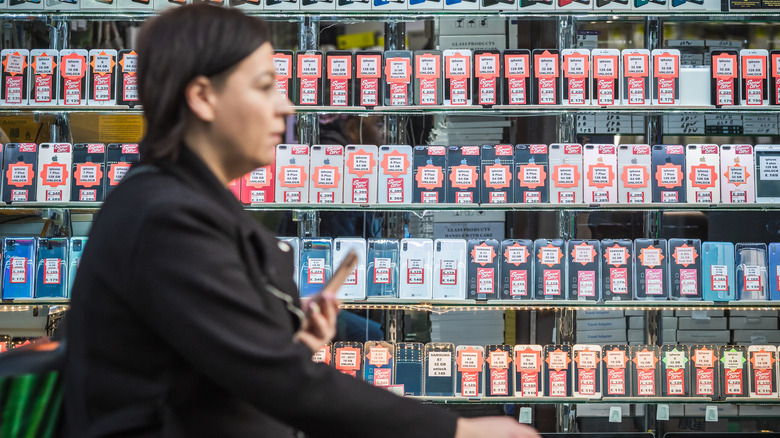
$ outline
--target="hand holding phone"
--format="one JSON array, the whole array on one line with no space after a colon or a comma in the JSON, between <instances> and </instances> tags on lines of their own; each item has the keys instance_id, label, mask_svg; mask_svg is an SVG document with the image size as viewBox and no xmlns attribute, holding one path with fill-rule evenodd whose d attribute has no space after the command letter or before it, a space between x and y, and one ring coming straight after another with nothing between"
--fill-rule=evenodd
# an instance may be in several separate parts
<instances>
[{"instance_id":1,"label":"hand holding phone","mask_svg":"<svg viewBox=\"0 0 780 438\"><path fill-rule=\"evenodd\" d=\"M339 301L336 297L337 291L357 265L358 257L354 251L350 251L346 256L341 264L321 291L304 302L304 311L307 317L301 328L296 334L294 339L303 342L313 351L317 351L333 339L336 332L336 320L338 312Z\"/></svg>"}]
</instances>

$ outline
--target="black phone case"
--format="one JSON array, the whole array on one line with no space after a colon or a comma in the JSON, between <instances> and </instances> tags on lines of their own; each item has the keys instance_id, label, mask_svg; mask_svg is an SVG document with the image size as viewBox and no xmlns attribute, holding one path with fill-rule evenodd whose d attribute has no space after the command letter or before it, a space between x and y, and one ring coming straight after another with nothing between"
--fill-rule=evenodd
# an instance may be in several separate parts
<instances>
[{"instance_id":1,"label":"black phone case","mask_svg":"<svg viewBox=\"0 0 780 438\"><path fill-rule=\"evenodd\" d=\"M533 257L534 252L533 243L530 239L511 239L502 241L501 246L500 254L502 262L501 269L501 299L515 299L513 300L533 299L535 290L534 286Z\"/></svg>"},{"instance_id":2,"label":"black phone case","mask_svg":"<svg viewBox=\"0 0 780 438\"><path fill-rule=\"evenodd\" d=\"M571 358L571 347L568 345L546 345L544 348L543 373L543 379L544 395L548 397L572 397ZM559 354L564 352L567 357L567 363L565 368L555 366L556 361L551 361L550 354Z\"/></svg>"},{"instance_id":3,"label":"black phone case","mask_svg":"<svg viewBox=\"0 0 780 438\"><path fill-rule=\"evenodd\" d=\"M137 76L137 54L132 54L133 50L119 50L117 55L116 94L117 105L127 105L131 107L140 104L138 93Z\"/></svg>"},{"instance_id":4,"label":"black phone case","mask_svg":"<svg viewBox=\"0 0 780 438\"><path fill-rule=\"evenodd\" d=\"M740 101L740 94L739 90L741 82L740 77L740 58L738 50L712 50L709 55L713 73L713 77L711 77L710 90L710 104L719 107L724 105L719 103L720 85L714 75L714 70L716 67L716 62L715 57L723 54L732 55L736 57L734 68L736 74L735 78L731 79L731 86L733 91L732 96L732 103L728 105L739 105Z\"/></svg>"},{"instance_id":5,"label":"black phone case","mask_svg":"<svg viewBox=\"0 0 780 438\"><path fill-rule=\"evenodd\" d=\"M435 106L443 104L443 59L442 52L438 50L420 50L414 52L414 73L413 77L414 89L414 105L419 106ZM438 69L438 77L434 78L421 78L417 63L417 58L428 55L439 56Z\"/></svg>"},{"instance_id":6,"label":"black phone case","mask_svg":"<svg viewBox=\"0 0 780 438\"><path fill-rule=\"evenodd\" d=\"M678 203L686 203L686 193L685 174L686 169L684 148L682 154L669 154L668 151L669 146L673 146L677 147L677 145L653 145L651 154L652 164L652 172L651 176L652 184L652 192L653 202ZM674 169L679 171L676 184L673 184L671 180L665 180L663 175L670 175ZM668 181L665 187L661 186L662 181Z\"/></svg>"},{"instance_id":7,"label":"black phone case","mask_svg":"<svg viewBox=\"0 0 780 438\"><path fill-rule=\"evenodd\" d=\"M494 239L481 240L477 239L470 239L467 246L468 256L467 273L468 271L468 294L467 298L479 300L499 299L500 260L499 256L500 246L498 241ZM492 259L488 254L489 250L485 248L492 249Z\"/></svg>"},{"instance_id":8,"label":"black phone case","mask_svg":"<svg viewBox=\"0 0 780 438\"><path fill-rule=\"evenodd\" d=\"M602 397L606 398L617 397L626 397L631 396L632 385L631 356L628 345L604 345L602 349L602 381L605 383L602 391ZM625 360L616 360L611 358L618 357Z\"/></svg>"},{"instance_id":9,"label":"black phone case","mask_svg":"<svg viewBox=\"0 0 780 438\"><path fill-rule=\"evenodd\" d=\"M601 253L603 296L603 301L618 300L632 300L634 295L633 276L634 261L633 244L632 240L626 239L621 239L615 240L609 239L601 240Z\"/></svg>"},{"instance_id":10,"label":"black phone case","mask_svg":"<svg viewBox=\"0 0 780 438\"><path fill-rule=\"evenodd\" d=\"M412 105L413 101L413 84L412 80L413 74L413 70L409 72L409 82L404 84L403 83L393 84L387 76L385 68L388 64L388 60L395 58L401 58L408 59L409 63L409 67L413 69L412 62L413 60L412 51L384 51L382 71L386 81L383 82L384 94L384 106L397 106Z\"/></svg>"},{"instance_id":11,"label":"black phone case","mask_svg":"<svg viewBox=\"0 0 780 438\"><path fill-rule=\"evenodd\" d=\"M13 143L9 143L4 146L4 171L2 189L2 199L4 203L31 201L36 201L37 179L38 144ZM23 180L14 185L9 179L9 166L9 165L19 163L25 164L28 170L27 177L27 184L22 184ZM31 152L20 152L20 146L24 148L27 145L33 145L35 151Z\"/></svg>"},{"instance_id":12,"label":"black phone case","mask_svg":"<svg viewBox=\"0 0 780 438\"><path fill-rule=\"evenodd\" d=\"M499 204L514 203L514 147L511 145L483 145L481 152L481 203ZM504 181L501 181L500 175L504 172Z\"/></svg>"},{"instance_id":13,"label":"black phone case","mask_svg":"<svg viewBox=\"0 0 780 438\"><path fill-rule=\"evenodd\" d=\"M480 151L481 147L477 146L448 146L447 151L446 194L447 203L468 204L477 204L481 202L480 197L481 177L481 160ZM464 154L464 147L477 148L477 155L468 155ZM472 187L464 187L459 182L468 180L470 178L472 183ZM465 180L460 178L461 173L466 174ZM472 173L475 169L476 174Z\"/></svg>"},{"instance_id":14,"label":"black phone case","mask_svg":"<svg viewBox=\"0 0 780 438\"><path fill-rule=\"evenodd\" d=\"M709 397L713 399L719 399L721 395L720 372L722 365L719 360L719 350L717 346L711 345L691 345L690 350L691 367L690 372L691 390L690 395L694 397ZM711 354L713 360L710 364L697 362L697 353L708 356Z\"/></svg>"},{"instance_id":15,"label":"black phone case","mask_svg":"<svg viewBox=\"0 0 780 438\"><path fill-rule=\"evenodd\" d=\"M98 202L102 202L104 198L106 149L104 144L94 144L80 143L73 146L73 152L72 169L73 181L71 189L71 200L75 201ZM82 176L82 166L88 163L97 167L98 172L91 172L95 168L84 170L91 175L86 175ZM94 173L94 178L90 176Z\"/></svg>"},{"instance_id":16,"label":"black phone case","mask_svg":"<svg viewBox=\"0 0 780 438\"><path fill-rule=\"evenodd\" d=\"M501 59L503 70L502 74L500 78L501 82L501 91L502 101L499 103L505 105L520 104L513 101L512 90L516 90L517 95L513 97L518 101L522 101L522 104L529 104L531 99L531 82L532 60L531 51L524 49L507 49L503 51ZM527 55L529 61L527 67L529 75L523 78L508 78L506 55ZM527 3L531 4L542 3L547 3L552 4L552 2L545 2L543 1L537 2L533 0L520 0L522 4Z\"/></svg>"},{"instance_id":17,"label":"black phone case","mask_svg":"<svg viewBox=\"0 0 780 438\"><path fill-rule=\"evenodd\" d=\"M548 145L538 145L520 144L515 146L514 161L515 171L514 169L515 203L527 203L530 201L535 201L535 203L549 203L549 185L547 176L549 173L549 162L547 150ZM539 185L533 188L524 186L522 180L523 167L530 164L539 165ZM533 146L544 146L544 153L533 153Z\"/></svg>"},{"instance_id":18,"label":"black phone case","mask_svg":"<svg viewBox=\"0 0 780 438\"><path fill-rule=\"evenodd\" d=\"M572 352L572 380L573 392L582 397L591 397L595 398L597 395L602 393L602 362L601 358L602 352L600 346L597 351L589 350L588 354L595 354L596 362L594 367L580 366L580 364L585 362L580 360L579 354L583 351L581 350Z\"/></svg>"},{"instance_id":19,"label":"black phone case","mask_svg":"<svg viewBox=\"0 0 780 438\"><path fill-rule=\"evenodd\" d=\"M115 143L107 144L106 161L104 171L106 172L105 176L104 197L106 197L116 185L111 185L111 177L112 165L116 164L125 163L131 164L140 160L140 153L125 153L123 150L123 144Z\"/></svg>"},{"instance_id":20,"label":"black phone case","mask_svg":"<svg viewBox=\"0 0 780 438\"><path fill-rule=\"evenodd\" d=\"M292 50L275 50L273 54L281 54L289 56L288 75L290 76L285 79L276 79L277 85L277 89L281 88L280 83L284 85L287 91L287 98L292 102L298 102L297 83L297 64L295 54Z\"/></svg>"},{"instance_id":21,"label":"black phone case","mask_svg":"<svg viewBox=\"0 0 780 438\"><path fill-rule=\"evenodd\" d=\"M355 57L353 52L349 51L326 51L324 58L325 59L324 66L325 85L324 96L326 106L353 106L354 102L355 64ZM348 77L338 76L331 76L331 63L329 59L333 57L350 57Z\"/></svg>"},{"instance_id":22,"label":"black phone case","mask_svg":"<svg viewBox=\"0 0 780 438\"><path fill-rule=\"evenodd\" d=\"M659 347L655 345L635 345L630 347L631 355L632 396L637 397L657 397L661 395L660 387L661 379L661 360ZM652 353L654 359L648 360L641 360L650 358L649 353ZM653 367L649 366L650 361L654 362ZM646 362L648 367L644 367Z\"/></svg>"},{"instance_id":23,"label":"black phone case","mask_svg":"<svg viewBox=\"0 0 780 438\"><path fill-rule=\"evenodd\" d=\"M501 345L487 345L485 349L486 353L486 386L485 397L504 396L513 396L514 378L513 348L509 345L499 344ZM506 368L496 365L490 360L491 354L499 353L506 354L507 361Z\"/></svg>"},{"instance_id":24,"label":"black phone case","mask_svg":"<svg viewBox=\"0 0 780 438\"><path fill-rule=\"evenodd\" d=\"M565 287L566 269L565 241L562 239L536 239L534 246L534 271L535 279L536 299L551 300L566 300L567 296ZM557 248L560 252L560 256L557 263L553 263L552 258L548 259L552 263L545 263L543 251L553 251L553 248Z\"/></svg>"},{"instance_id":25,"label":"black phone case","mask_svg":"<svg viewBox=\"0 0 780 438\"><path fill-rule=\"evenodd\" d=\"M664 239L636 239L634 243L635 277L636 286L635 288L637 300L665 300L669 298L668 265L668 258L667 241ZM662 258L659 265L647 266L643 266L643 249L660 249ZM662 282L659 289L663 292L659 294L653 293L658 291L659 285L658 281Z\"/></svg>"},{"instance_id":26,"label":"black phone case","mask_svg":"<svg viewBox=\"0 0 780 438\"><path fill-rule=\"evenodd\" d=\"M413 203L438 203L446 201L446 185L444 182L447 164L446 157L446 152L441 155L430 155L431 151L429 146L415 146L413 153ZM425 166L433 166L439 169L440 175L442 179L439 186L433 188L425 187L421 181L423 180L422 169ZM443 149L446 146L437 146Z\"/></svg>"},{"instance_id":27,"label":"black phone case","mask_svg":"<svg viewBox=\"0 0 780 438\"><path fill-rule=\"evenodd\" d=\"M720 381L721 391L723 398L736 397L749 397L749 392L748 359L747 348L743 346L721 346L718 351L717 360L721 378Z\"/></svg>"},{"instance_id":28,"label":"black phone case","mask_svg":"<svg viewBox=\"0 0 780 438\"><path fill-rule=\"evenodd\" d=\"M691 360L688 349L685 345L663 345L661 348L661 356L658 363L661 368L661 395L665 397L686 397L690 396L690 370Z\"/></svg>"},{"instance_id":29,"label":"black phone case","mask_svg":"<svg viewBox=\"0 0 780 438\"><path fill-rule=\"evenodd\" d=\"M499 50L475 50L473 60L473 95L475 100L474 104L481 105L486 108L501 104L501 77L503 77L503 58ZM477 57L483 54L493 54L498 55L498 61L496 67L496 74L495 78L480 78L478 74L480 68L477 61ZM502 3L513 4L514 0L483 0L483 3L488 3L495 4ZM483 103L483 95L486 101L490 101L490 91L492 88L493 103Z\"/></svg>"},{"instance_id":30,"label":"black phone case","mask_svg":"<svg viewBox=\"0 0 780 438\"><path fill-rule=\"evenodd\" d=\"M385 88L383 80L384 76L383 65L383 52L379 51L357 51L355 57L355 71L356 75L354 104L358 106L365 106L370 108L376 106L380 106L384 104L384 90ZM378 56L378 77L361 77L360 64L360 60L362 56ZM363 99L363 92L374 100L372 105L369 101Z\"/></svg>"},{"instance_id":31,"label":"black phone case","mask_svg":"<svg viewBox=\"0 0 780 438\"><path fill-rule=\"evenodd\" d=\"M323 52L318 50L309 50L305 51L297 51L294 56L295 72L294 76L295 82L295 101L295 105L318 106L323 104L323 93L325 73L325 66ZM301 77L302 71L298 68L300 56L314 55L319 58L319 77Z\"/></svg>"},{"instance_id":32,"label":"black phone case","mask_svg":"<svg viewBox=\"0 0 780 438\"><path fill-rule=\"evenodd\" d=\"M702 300L702 293L703 289L702 284L701 259L701 241L698 239L680 239L674 238L668 240L669 264L671 295L672 300Z\"/></svg>"},{"instance_id":33,"label":"black phone case","mask_svg":"<svg viewBox=\"0 0 780 438\"><path fill-rule=\"evenodd\" d=\"M541 104L541 100L540 81L553 81L555 93L553 105L561 105L561 91L560 68L560 61L558 64L558 77L545 79L537 76L536 72L537 62L535 58L536 55L541 55L547 50L551 56L552 54L560 60L560 51L556 49L534 49L532 53L532 59L531 63L533 67L532 69L534 80L532 90L532 103L536 105Z\"/></svg>"},{"instance_id":34,"label":"black phone case","mask_svg":"<svg viewBox=\"0 0 780 438\"><path fill-rule=\"evenodd\" d=\"M601 274L600 270L601 262L601 243L597 240L569 240L567 243L566 257L568 261L568 282L567 287L569 295L569 299L574 300L597 301L601 301Z\"/></svg>"},{"instance_id":35,"label":"black phone case","mask_svg":"<svg viewBox=\"0 0 780 438\"><path fill-rule=\"evenodd\" d=\"M118 94L117 91L117 79L121 66L119 63L119 52L117 52L117 56L115 60L113 55L110 55L114 64L110 69L110 73L101 75L95 72L93 66L90 70L89 76L88 97L89 99L96 100L98 87L107 87L108 97L108 101L112 100L117 101ZM91 66L93 62L93 57L89 56L87 61Z\"/></svg>"}]
</instances>

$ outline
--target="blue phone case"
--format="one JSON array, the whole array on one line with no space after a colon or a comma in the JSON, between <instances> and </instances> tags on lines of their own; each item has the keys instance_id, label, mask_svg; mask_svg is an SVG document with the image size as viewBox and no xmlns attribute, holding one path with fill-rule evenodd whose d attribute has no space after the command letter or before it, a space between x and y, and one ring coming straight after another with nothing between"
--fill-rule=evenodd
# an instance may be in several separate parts
<instances>
[{"instance_id":1,"label":"blue phone case","mask_svg":"<svg viewBox=\"0 0 780 438\"><path fill-rule=\"evenodd\" d=\"M769 300L780 300L780 243L770 243L768 249L768 261L769 261L767 274L769 286Z\"/></svg>"},{"instance_id":2,"label":"blue phone case","mask_svg":"<svg viewBox=\"0 0 780 438\"><path fill-rule=\"evenodd\" d=\"M33 298L35 265L34 263L36 243L35 238L4 238L4 255L3 299L28 299Z\"/></svg>"},{"instance_id":3,"label":"blue phone case","mask_svg":"<svg viewBox=\"0 0 780 438\"><path fill-rule=\"evenodd\" d=\"M429 343L425 345L426 362L425 383L424 387L426 396L454 396L456 367L455 362L455 348L453 344L449 343Z\"/></svg>"},{"instance_id":4,"label":"blue phone case","mask_svg":"<svg viewBox=\"0 0 780 438\"><path fill-rule=\"evenodd\" d=\"M404 395L419 396L423 396L424 351L423 353L424 346L422 343L412 342L407 343L397 343L395 347L395 376L394 380L395 384L404 386Z\"/></svg>"},{"instance_id":5,"label":"blue phone case","mask_svg":"<svg viewBox=\"0 0 780 438\"><path fill-rule=\"evenodd\" d=\"M78 267L82 256L83 251L87 241L87 237L72 237L69 242L68 265L68 283L67 296L70 297Z\"/></svg>"},{"instance_id":6,"label":"blue phone case","mask_svg":"<svg viewBox=\"0 0 780 438\"><path fill-rule=\"evenodd\" d=\"M395 239L368 239L367 274L367 282L366 297L396 297L397 293L399 278L399 256L400 250L399 241Z\"/></svg>"},{"instance_id":7,"label":"blue phone case","mask_svg":"<svg viewBox=\"0 0 780 438\"><path fill-rule=\"evenodd\" d=\"M300 241L300 254L299 285L300 297L308 297L316 294L324 287L331 275L332 271L331 250L332 242L331 238L302 238Z\"/></svg>"},{"instance_id":8,"label":"blue phone case","mask_svg":"<svg viewBox=\"0 0 780 438\"><path fill-rule=\"evenodd\" d=\"M35 295L36 298L67 298L68 262L68 238L40 238L37 245Z\"/></svg>"},{"instance_id":9,"label":"blue phone case","mask_svg":"<svg viewBox=\"0 0 780 438\"><path fill-rule=\"evenodd\" d=\"M731 301L736 300L734 246L732 242L704 242L702 245L702 266L703 288L703 299L706 301Z\"/></svg>"}]
</instances>

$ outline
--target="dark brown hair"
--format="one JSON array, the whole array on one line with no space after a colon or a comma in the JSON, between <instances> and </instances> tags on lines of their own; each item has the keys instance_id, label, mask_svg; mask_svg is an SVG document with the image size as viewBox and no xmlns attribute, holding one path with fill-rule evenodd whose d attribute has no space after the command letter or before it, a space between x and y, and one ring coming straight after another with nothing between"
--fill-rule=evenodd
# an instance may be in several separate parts
<instances>
[{"instance_id":1,"label":"dark brown hair","mask_svg":"<svg viewBox=\"0 0 780 438\"><path fill-rule=\"evenodd\" d=\"M191 114L184 95L187 85L198 76L214 78L229 71L263 44L269 41L269 31L264 21L246 15L239 10L199 4L174 8L151 20L143 26L137 41L139 92L147 123L147 132L141 144L141 160L148 163L164 160L177 160L187 123Z\"/></svg>"}]
</instances>

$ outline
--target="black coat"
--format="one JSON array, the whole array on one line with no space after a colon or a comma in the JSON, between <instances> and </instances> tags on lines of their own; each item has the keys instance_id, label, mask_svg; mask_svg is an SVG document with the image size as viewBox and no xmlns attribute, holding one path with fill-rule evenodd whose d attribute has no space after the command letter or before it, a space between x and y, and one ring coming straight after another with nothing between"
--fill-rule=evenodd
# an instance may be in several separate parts
<instances>
[{"instance_id":1,"label":"black coat","mask_svg":"<svg viewBox=\"0 0 780 438\"><path fill-rule=\"evenodd\" d=\"M108 198L94 221L74 285L66 335L69 343L66 364L66 425L68 438L118 437L203 438L289 437L296 428L313 437L454 437L456 418L448 412L398 397L310 360L311 352L305 345L291 341L300 321L290 306L299 304L292 275L293 261L289 248L256 223L196 155L186 150L176 164L135 168Z\"/></svg>"}]
</instances>

